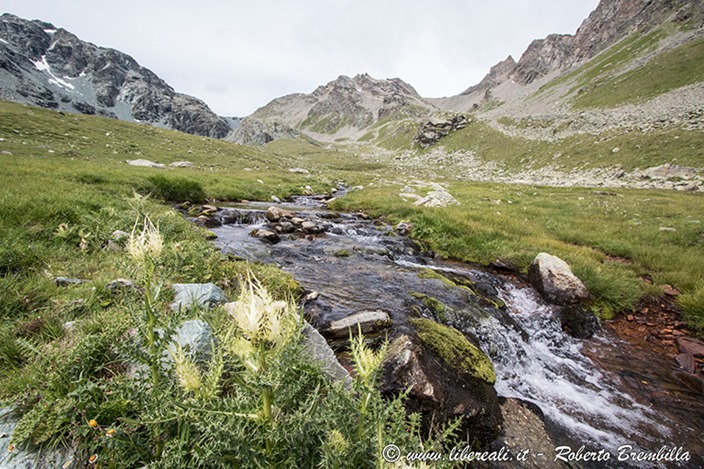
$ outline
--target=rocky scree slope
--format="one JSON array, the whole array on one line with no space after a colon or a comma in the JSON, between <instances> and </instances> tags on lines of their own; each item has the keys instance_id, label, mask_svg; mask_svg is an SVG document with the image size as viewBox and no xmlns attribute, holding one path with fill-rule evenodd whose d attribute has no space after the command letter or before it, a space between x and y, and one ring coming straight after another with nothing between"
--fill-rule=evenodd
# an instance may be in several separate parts
<instances>
[{"instance_id":1,"label":"rocky scree slope","mask_svg":"<svg viewBox=\"0 0 704 469\"><path fill-rule=\"evenodd\" d=\"M369 128L383 120L414 118L424 116L436 108L421 97L412 86L398 78L385 79L381 80L373 78L367 74L359 74L352 78L344 76L319 87L310 94L297 93L275 99L243 120L240 128L235 133L232 140L239 143L265 143L277 138L289 138L299 132L320 141L332 141L345 138L356 139L365 134ZM251 131L259 127L266 135Z\"/></svg>"},{"instance_id":2,"label":"rocky scree slope","mask_svg":"<svg viewBox=\"0 0 704 469\"><path fill-rule=\"evenodd\" d=\"M68 31L38 20L26 20L10 14L3 14L0 18L0 99L30 104L63 111L102 115L128 121L137 121L203 136L222 138L231 133L233 121L217 116L202 100L177 92L150 70L139 65L132 57L116 50L99 47L80 39Z\"/></svg>"}]
</instances>

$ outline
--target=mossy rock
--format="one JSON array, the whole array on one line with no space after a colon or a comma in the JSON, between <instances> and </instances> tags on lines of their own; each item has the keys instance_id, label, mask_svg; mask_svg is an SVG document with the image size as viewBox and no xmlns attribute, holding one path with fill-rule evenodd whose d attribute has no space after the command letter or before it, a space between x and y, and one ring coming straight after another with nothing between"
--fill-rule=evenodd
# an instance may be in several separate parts
<instances>
[{"instance_id":1,"label":"mossy rock","mask_svg":"<svg viewBox=\"0 0 704 469\"><path fill-rule=\"evenodd\" d=\"M445 276L434 270L429 268L424 268L418 272L417 277L424 279L436 279L440 280L448 286L451 287L456 287L457 285L456 283Z\"/></svg>"},{"instance_id":2,"label":"mossy rock","mask_svg":"<svg viewBox=\"0 0 704 469\"><path fill-rule=\"evenodd\" d=\"M412 297L413 297L423 302L423 303L441 322L445 323L447 320L446 312L447 308L442 302L435 298L425 294L416 291L410 293Z\"/></svg>"},{"instance_id":3,"label":"mossy rock","mask_svg":"<svg viewBox=\"0 0 704 469\"><path fill-rule=\"evenodd\" d=\"M481 350L467 340L459 331L423 318L418 318L408 320L417 333L420 340L431 348L449 365L453 368L469 375L483 380L492 385L496 382L496 375L492 362Z\"/></svg>"}]
</instances>

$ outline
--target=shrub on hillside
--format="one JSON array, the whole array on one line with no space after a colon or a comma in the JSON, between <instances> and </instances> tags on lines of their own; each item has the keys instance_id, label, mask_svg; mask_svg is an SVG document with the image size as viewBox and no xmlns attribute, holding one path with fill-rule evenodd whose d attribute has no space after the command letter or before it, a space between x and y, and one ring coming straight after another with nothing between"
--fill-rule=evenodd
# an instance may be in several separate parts
<instances>
[{"instance_id":1,"label":"shrub on hillside","mask_svg":"<svg viewBox=\"0 0 704 469\"><path fill-rule=\"evenodd\" d=\"M166 201L177 202L189 201L196 202L202 202L206 197L205 192L202 186L199 182L186 178L175 176L166 176L159 175L149 177L147 186L144 189L155 197Z\"/></svg>"}]
</instances>

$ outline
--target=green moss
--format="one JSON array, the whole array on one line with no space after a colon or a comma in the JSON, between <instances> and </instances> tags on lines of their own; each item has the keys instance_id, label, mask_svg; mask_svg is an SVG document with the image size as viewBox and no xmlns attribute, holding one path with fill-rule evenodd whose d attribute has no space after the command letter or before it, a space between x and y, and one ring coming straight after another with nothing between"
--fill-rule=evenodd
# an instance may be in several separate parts
<instances>
[{"instance_id":1,"label":"green moss","mask_svg":"<svg viewBox=\"0 0 704 469\"><path fill-rule=\"evenodd\" d=\"M347 249L341 249L337 251L333 254L337 257L348 257L351 255L349 250Z\"/></svg>"},{"instance_id":2,"label":"green moss","mask_svg":"<svg viewBox=\"0 0 704 469\"><path fill-rule=\"evenodd\" d=\"M496 376L492 362L484 353L471 343L458 331L449 327L438 324L430 320L422 318L409 320L422 342L429 346L449 365L458 370L485 381L490 384L495 384Z\"/></svg>"},{"instance_id":3,"label":"green moss","mask_svg":"<svg viewBox=\"0 0 704 469\"><path fill-rule=\"evenodd\" d=\"M456 283L451 280L433 269L425 268L419 271L417 275L419 278L428 279L435 279L440 280L448 286L451 287L455 287Z\"/></svg>"},{"instance_id":4,"label":"green moss","mask_svg":"<svg viewBox=\"0 0 704 469\"><path fill-rule=\"evenodd\" d=\"M445 323L447 322L446 311L446 306L441 302L435 298L425 294L418 292L411 292L411 296L417 299L422 301L425 306L442 322Z\"/></svg>"}]
</instances>

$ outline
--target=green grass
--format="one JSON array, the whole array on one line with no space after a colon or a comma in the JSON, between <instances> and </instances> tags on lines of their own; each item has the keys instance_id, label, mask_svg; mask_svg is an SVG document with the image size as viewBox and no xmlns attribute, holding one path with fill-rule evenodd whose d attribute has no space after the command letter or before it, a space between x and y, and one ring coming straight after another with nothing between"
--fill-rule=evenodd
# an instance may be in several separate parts
<instances>
[{"instance_id":1,"label":"green grass","mask_svg":"<svg viewBox=\"0 0 704 469\"><path fill-rule=\"evenodd\" d=\"M699 39L682 45L672 50L661 53L642 66L617 76L606 76L590 80L576 97L573 104L576 109L612 107L628 103L635 103L642 102L677 88L697 83L704 81L704 39Z\"/></svg>"},{"instance_id":2,"label":"green grass","mask_svg":"<svg viewBox=\"0 0 704 469\"><path fill-rule=\"evenodd\" d=\"M704 133L695 131L667 130L649 132L614 130L604 132L597 136L586 134L578 134L552 142L510 136L480 121L473 120L464 129L451 133L439 143L448 151L471 151L480 159L486 162L498 162L511 171L517 171L552 166L557 169L565 171L619 166L628 171L671 163L701 168L704 161ZM620 148L617 153L612 152L613 148Z\"/></svg>"},{"instance_id":3,"label":"green grass","mask_svg":"<svg viewBox=\"0 0 704 469\"><path fill-rule=\"evenodd\" d=\"M575 83L569 92L572 92L598 78L609 74L620 67L629 63L643 53L654 49L657 45L667 34L664 29L658 29L647 33L635 32L606 50L585 64L570 72L562 75L541 87L535 94L539 95L546 92L561 84L574 79Z\"/></svg>"},{"instance_id":4,"label":"green grass","mask_svg":"<svg viewBox=\"0 0 704 469\"><path fill-rule=\"evenodd\" d=\"M704 198L703 194L636 190L612 190L614 197L590 188L554 188L454 182L448 189L462 204L439 209L416 207L396 196L401 187L393 184L352 193L336 202L335 207L346 210L362 209L374 214L390 216L390 222L409 221L413 226L412 234L423 244L443 257L486 264L497 258L512 261L525 271L536 254L545 251L564 258L595 296L593 307L605 316L632 308L641 297L663 291L642 281L640 276L651 274L658 285L671 284L687 293L688 300L682 303L691 325L698 327L704 326L704 316L701 312L701 286L704 282L704 259L701 255L704 244ZM661 227L676 230L665 231Z\"/></svg>"}]
</instances>

